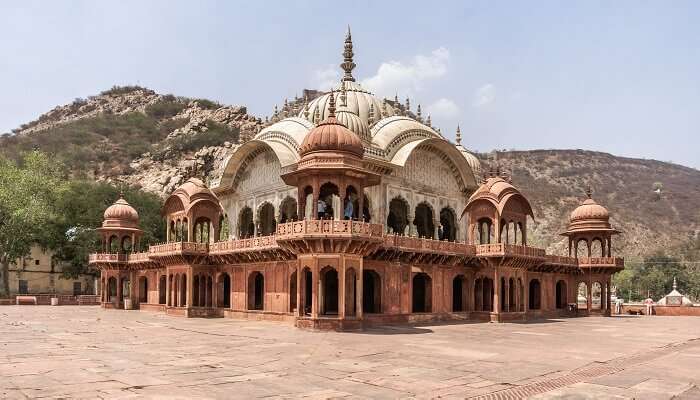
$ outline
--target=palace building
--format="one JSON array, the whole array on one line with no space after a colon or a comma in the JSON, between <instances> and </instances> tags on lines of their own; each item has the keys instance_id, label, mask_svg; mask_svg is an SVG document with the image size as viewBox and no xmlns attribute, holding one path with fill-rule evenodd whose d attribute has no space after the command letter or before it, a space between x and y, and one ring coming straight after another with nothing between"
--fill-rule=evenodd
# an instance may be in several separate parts
<instances>
[{"instance_id":1,"label":"palace building","mask_svg":"<svg viewBox=\"0 0 700 400\"><path fill-rule=\"evenodd\" d=\"M167 242L141 249L138 213L122 197L105 211L101 232L103 252L90 255L90 263L101 270L102 304L104 308L134 308L190 317L228 317L286 321L300 327L327 329L356 329L375 324L460 320L506 321L610 313L611 275L623 269L624 259L613 256L611 238L618 232L611 227L607 210L589 196L571 215L568 229L563 233L569 240L568 256L546 254L546 250L528 245L528 224L534 217L531 205L504 173L481 173L479 160L464 147L458 127L455 144L447 140L419 112L409 113L410 105L376 97L358 84L352 74L355 65L352 40L348 29L341 66L344 73L337 87L305 104L296 116L279 119L236 147L210 188L194 177L173 192L165 202L162 213L167 222Z\"/></svg>"}]
</instances>

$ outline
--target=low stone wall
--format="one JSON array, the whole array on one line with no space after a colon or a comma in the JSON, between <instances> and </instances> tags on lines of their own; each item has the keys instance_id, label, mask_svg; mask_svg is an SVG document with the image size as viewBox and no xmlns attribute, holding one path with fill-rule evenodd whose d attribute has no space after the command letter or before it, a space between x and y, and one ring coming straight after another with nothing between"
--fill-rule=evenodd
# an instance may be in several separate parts
<instances>
[{"instance_id":1,"label":"low stone wall","mask_svg":"<svg viewBox=\"0 0 700 400\"><path fill-rule=\"evenodd\" d=\"M653 315L664 316L700 316L700 306L672 306L654 305L652 308ZM621 314L625 315L632 314L637 314L646 315L646 306L643 304L623 304L622 307Z\"/></svg>"},{"instance_id":2,"label":"low stone wall","mask_svg":"<svg viewBox=\"0 0 700 400\"><path fill-rule=\"evenodd\" d=\"M139 309L142 310L146 311L163 312L165 311L166 306L162 304L139 303Z\"/></svg>"},{"instance_id":3,"label":"low stone wall","mask_svg":"<svg viewBox=\"0 0 700 400\"><path fill-rule=\"evenodd\" d=\"M0 305L16 305L16 296L25 297L35 297L37 300L36 305L51 305L51 298L58 298L58 305L100 305L100 299L98 295L80 295L76 296L68 295L38 294L28 294L26 295L17 295L13 296L8 299L0 299ZM24 306L27 303L23 303Z\"/></svg>"}]
</instances>

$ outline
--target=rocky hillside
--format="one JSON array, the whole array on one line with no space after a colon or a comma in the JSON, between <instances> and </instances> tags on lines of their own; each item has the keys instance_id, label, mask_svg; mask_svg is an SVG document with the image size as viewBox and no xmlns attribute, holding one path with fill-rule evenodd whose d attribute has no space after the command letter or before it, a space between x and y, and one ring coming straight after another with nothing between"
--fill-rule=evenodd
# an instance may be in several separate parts
<instances>
[{"instance_id":1,"label":"rocky hillside","mask_svg":"<svg viewBox=\"0 0 700 400\"><path fill-rule=\"evenodd\" d=\"M588 186L592 187L594 199L607 207L611 213L613 225L624 233L612 242L614 249L628 256L635 256L648 254L656 250L673 248L697 236L700 231L700 171L678 165L651 160L618 157L606 153L578 150L535 150L500 152L481 158L485 164L498 166L507 171L511 171L514 184L520 188L532 203L534 209L536 222L532 238L541 245L549 244L549 250L565 255L567 242L557 234L565 230L569 212L575 208L585 197L585 191Z\"/></svg>"},{"instance_id":2,"label":"rocky hillside","mask_svg":"<svg viewBox=\"0 0 700 400\"><path fill-rule=\"evenodd\" d=\"M241 137L250 137L267 125L285 117L297 114L303 105L303 98L290 99L265 120L250 115L244 106L226 106L208 100L162 95L141 87L115 87L98 95L56 108L9 134L0 136L0 154L15 159L20 151L38 148L54 155L68 165L74 173L103 181L122 182L165 196L192 175L208 179L233 150ZM624 232L613 244L617 251L629 256L650 254L658 249L672 248L698 235L700 228L700 171L664 162L618 157L605 153L576 150L536 150L530 151L497 152L495 161L493 155L481 155L486 170L489 164L512 172L513 181L530 199L536 214L535 227L530 235L531 241L564 255L566 243L557 233L564 231L568 215L582 200L586 187L590 185L594 191L594 198L609 208L615 226ZM308 90L303 95L310 100L320 92Z\"/></svg>"}]
</instances>

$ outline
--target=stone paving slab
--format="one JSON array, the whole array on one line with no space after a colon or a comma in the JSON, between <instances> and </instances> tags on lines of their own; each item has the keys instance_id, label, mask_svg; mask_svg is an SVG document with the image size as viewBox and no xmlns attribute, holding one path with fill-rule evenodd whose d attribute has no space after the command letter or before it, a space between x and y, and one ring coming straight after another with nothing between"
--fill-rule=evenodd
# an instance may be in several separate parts
<instances>
[{"instance_id":1,"label":"stone paving slab","mask_svg":"<svg viewBox=\"0 0 700 400\"><path fill-rule=\"evenodd\" d=\"M135 398L190 399L267 398L276 399L475 398L598 399L700 399L700 317L642 317L586 318L507 324L473 323L402 327L382 327L360 332L343 333L306 331L270 322L223 319L186 319L150 312L106 310L95 307L3 306L0 310L0 398L91 398L130 399Z\"/></svg>"}]
</instances>

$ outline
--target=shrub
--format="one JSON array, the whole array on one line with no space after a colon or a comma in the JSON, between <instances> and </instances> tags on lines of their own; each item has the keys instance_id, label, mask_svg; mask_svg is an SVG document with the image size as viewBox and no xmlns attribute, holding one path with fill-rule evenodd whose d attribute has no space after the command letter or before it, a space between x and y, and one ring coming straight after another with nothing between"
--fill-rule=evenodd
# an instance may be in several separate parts
<instances>
[{"instance_id":1,"label":"shrub","mask_svg":"<svg viewBox=\"0 0 700 400\"><path fill-rule=\"evenodd\" d=\"M158 119L170 118L176 115L184 109L185 105L172 96L172 99L165 97L157 102L151 104L146 107L145 111L148 116Z\"/></svg>"},{"instance_id":2,"label":"shrub","mask_svg":"<svg viewBox=\"0 0 700 400\"><path fill-rule=\"evenodd\" d=\"M142 90L152 92L148 89L137 85L128 86L122 86L114 85L112 88L101 92L100 95L121 95L126 94L137 91Z\"/></svg>"}]
</instances>

